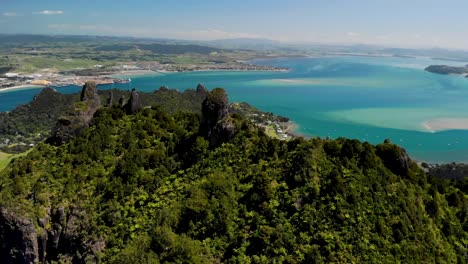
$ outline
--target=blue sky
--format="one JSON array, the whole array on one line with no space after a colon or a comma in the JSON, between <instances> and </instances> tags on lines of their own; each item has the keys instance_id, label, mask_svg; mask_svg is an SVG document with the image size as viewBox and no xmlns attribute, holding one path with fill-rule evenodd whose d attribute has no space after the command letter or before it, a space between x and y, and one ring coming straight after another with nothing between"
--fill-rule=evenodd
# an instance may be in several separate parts
<instances>
[{"instance_id":1,"label":"blue sky","mask_svg":"<svg viewBox=\"0 0 468 264\"><path fill-rule=\"evenodd\" d=\"M343 43L359 43L395 46L468 48L468 0L288 0L238 0L234 1L214 0L69 0L0 0L0 33L77 34L156 37L205 40L231 38L266 38L288 42Z\"/></svg>"}]
</instances>

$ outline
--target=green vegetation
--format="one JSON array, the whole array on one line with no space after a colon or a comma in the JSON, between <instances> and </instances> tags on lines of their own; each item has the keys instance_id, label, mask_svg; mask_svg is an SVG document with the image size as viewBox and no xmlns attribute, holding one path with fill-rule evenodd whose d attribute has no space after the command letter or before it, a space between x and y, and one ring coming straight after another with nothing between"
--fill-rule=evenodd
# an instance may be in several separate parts
<instances>
[{"instance_id":1,"label":"green vegetation","mask_svg":"<svg viewBox=\"0 0 468 264\"><path fill-rule=\"evenodd\" d=\"M98 261L106 263L397 263L466 263L468 236L468 201L466 189L460 189L458 183L436 179L427 175L413 162L408 159L404 150L388 141L377 146L353 140L294 139L286 142L270 138L240 114L230 116L236 125L236 134L230 141L210 149L208 139L199 136L200 115L193 113L170 113L156 106L128 116L120 107L101 108L96 114L91 127L69 142L57 147L42 143L25 157L18 158L0 173L0 206L4 219L15 219L25 227L30 219L39 237L48 236L45 260L80 263ZM23 242L12 239L20 233L28 238L26 228L15 230L13 220L0 228L0 241L12 241L0 250L0 261L7 263L12 257L21 258Z\"/></svg>"},{"instance_id":2,"label":"green vegetation","mask_svg":"<svg viewBox=\"0 0 468 264\"><path fill-rule=\"evenodd\" d=\"M9 153L20 153L25 151L43 140L47 137L59 118L65 114L73 103L79 100L79 95L64 95L57 92L52 89L46 88L28 104L19 106L11 112L4 112L0 113L0 150Z\"/></svg>"},{"instance_id":3,"label":"green vegetation","mask_svg":"<svg viewBox=\"0 0 468 264\"><path fill-rule=\"evenodd\" d=\"M51 57L37 56L32 57L25 57L22 61L22 72L33 72L38 69L45 68L49 68L59 70L66 70L78 68L93 68L97 62L92 60L82 59L64 59Z\"/></svg>"}]
</instances>

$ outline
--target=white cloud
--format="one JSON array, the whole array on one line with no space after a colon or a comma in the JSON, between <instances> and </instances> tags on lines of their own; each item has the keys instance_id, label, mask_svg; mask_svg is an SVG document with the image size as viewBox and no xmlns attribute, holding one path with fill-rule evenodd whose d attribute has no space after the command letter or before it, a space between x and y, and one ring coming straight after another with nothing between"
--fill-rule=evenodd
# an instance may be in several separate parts
<instances>
[{"instance_id":1,"label":"white cloud","mask_svg":"<svg viewBox=\"0 0 468 264\"><path fill-rule=\"evenodd\" d=\"M4 15L2 16L11 17L15 17L20 16L22 15L14 12L6 12L2 14Z\"/></svg>"},{"instance_id":2,"label":"white cloud","mask_svg":"<svg viewBox=\"0 0 468 264\"><path fill-rule=\"evenodd\" d=\"M64 11L60 10L41 10L43 11L35 12L32 14L48 15L59 15L64 14Z\"/></svg>"},{"instance_id":3,"label":"white cloud","mask_svg":"<svg viewBox=\"0 0 468 264\"><path fill-rule=\"evenodd\" d=\"M349 37L355 37L359 35L359 33L353 32L347 32L346 36L347 35Z\"/></svg>"}]
</instances>

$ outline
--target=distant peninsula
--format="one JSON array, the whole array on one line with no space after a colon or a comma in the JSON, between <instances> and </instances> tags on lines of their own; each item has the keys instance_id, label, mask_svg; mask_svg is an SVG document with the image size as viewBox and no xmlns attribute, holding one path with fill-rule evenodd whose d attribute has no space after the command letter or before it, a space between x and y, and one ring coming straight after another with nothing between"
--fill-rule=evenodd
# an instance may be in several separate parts
<instances>
[{"instance_id":1,"label":"distant peninsula","mask_svg":"<svg viewBox=\"0 0 468 264\"><path fill-rule=\"evenodd\" d=\"M456 66L438 65L432 65L428 67L424 70L432 73L448 75L449 74L465 75L465 77L468 77L468 76L466 76L468 73L468 65L462 66Z\"/></svg>"}]
</instances>

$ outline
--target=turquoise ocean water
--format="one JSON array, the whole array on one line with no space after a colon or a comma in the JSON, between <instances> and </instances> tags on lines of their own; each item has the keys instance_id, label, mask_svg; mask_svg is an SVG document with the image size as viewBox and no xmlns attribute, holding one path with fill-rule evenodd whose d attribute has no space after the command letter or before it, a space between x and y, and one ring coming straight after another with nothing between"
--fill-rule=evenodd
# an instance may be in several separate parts
<instances>
[{"instance_id":1,"label":"turquoise ocean water","mask_svg":"<svg viewBox=\"0 0 468 264\"><path fill-rule=\"evenodd\" d=\"M462 63L443 61L436 61L426 58L358 57L327 57L323 58L283 58L253 61L253 63L291 68L291 72L198 72L157 74L137 77L131 75L132 83L100 86L100 90L113 88L128 89L135 87L140 91L152 91L164 85L182 90L195 87L199 83L204 83L207 88L223 87L227 90L231 101L245 101L263 110L289 117L299 125L299 133L310 136L355 138L373 143L381 143L386 137L405 148L413 158L433 162L468 162L468 130L451 130L436 132L424 127L424 122L435 119L452 118L468 118L468 79L460 76L445 76L424 72L424 68L432 64L464 65ZM0 92L0 111L9 111L19 104L29 102L35 94L39 93L40 89L23 89L25 90ZM65 94L79 91L80 87L70 86L57 89Z\"/></svg>"}]
</instances>

